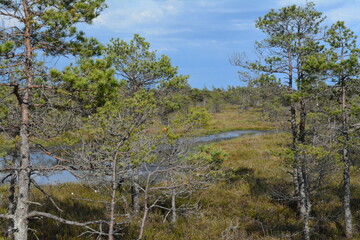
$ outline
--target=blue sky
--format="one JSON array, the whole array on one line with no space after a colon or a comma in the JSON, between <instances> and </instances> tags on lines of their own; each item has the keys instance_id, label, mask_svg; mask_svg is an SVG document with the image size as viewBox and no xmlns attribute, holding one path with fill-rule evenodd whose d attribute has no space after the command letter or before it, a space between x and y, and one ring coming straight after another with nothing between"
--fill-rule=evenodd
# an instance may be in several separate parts
<instances>
[{"instance_id":1,"label":"blue sky","mask_svg":"<svg viewBox=\"0 0 360 240\"><path fill-rule=\"evenodd\" d=\"M118 38L129 41L136 32L147 39L153 50L157 50L158 54L165 54L171 58L173 65L178 65L180 74L190 74L189 84L193 87L204 88L235 86L244 85L237 77L237 68L229 64L229 57L236 53L246 52L249 57L255 54L253 48L255 40L261 40L264 36L254 25L254 21L268 12L272 8L276 9L293 4L303 5L306 0L107 0L108 8L95 20L93 25L84 28L88 35L98 38L101 42L106 43L112 38ZM325 24L329 25L338 20L343 20L356 33L360 33L360 0L314 0L317 10L322 11L327 18Z\"/></svg>"}]
</instances>

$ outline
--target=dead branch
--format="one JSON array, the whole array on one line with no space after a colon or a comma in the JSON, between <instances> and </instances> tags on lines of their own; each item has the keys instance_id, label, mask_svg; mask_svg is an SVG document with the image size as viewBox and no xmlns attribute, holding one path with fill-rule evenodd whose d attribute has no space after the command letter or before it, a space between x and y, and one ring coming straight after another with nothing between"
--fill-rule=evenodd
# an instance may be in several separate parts
<instances>
[{"instance_id":1,"label":"dead branch","mask_svg":"<svg viewBox=\"0 0 360 240\"><path fill-rule=\"evenodd\" d=\"M60 212L63 212L62 208L61 210L60 208L56 203L52 197L47 193L37 184L36 183L35 181L31 180L31 181L35 187L49 199L57 210Z\"/></svg>"},{"instance_id":2,"label":"dead branch","mask_svg":"<svg viewBox=\"0 0 360 240\"><path fill-rule=\"evenodd\" d=\"M101 231L98 231L88 225L100 224L104 224L103 223L107 224L108 222L103 220L91 221L85 222L83 223L75 221L67 220L65 219L49 213L41 212L37 211L33 211L28 214L27 218L41 217L45 217L51 219L52 219L58 222L69 225L83 227L90 231L91 233L96 234L103 236L105 236L109 235ZM1 218L1 214L0 216Z\"/></svg>"}]
</instances>

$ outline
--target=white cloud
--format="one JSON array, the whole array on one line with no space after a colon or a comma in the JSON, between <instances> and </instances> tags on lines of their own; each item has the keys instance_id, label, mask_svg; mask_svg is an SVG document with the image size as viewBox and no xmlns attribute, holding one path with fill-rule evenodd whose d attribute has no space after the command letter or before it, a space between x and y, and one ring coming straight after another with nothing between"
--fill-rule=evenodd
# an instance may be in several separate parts
<instances>
[{"instance_id":1,"label":"white cloud","mask_svg":"<svg viewBox=\"0 0 360 240\"><path fill-rule=\"evenodd\" d=\"M230 13L228 14L235 13L246 13L254 11L254 9L250 8L226 8L222 7L224 8L216 8L200 9L192 10L195 11L199 11L211 13L223 13L225 14Z\"/></svg>"},{"instance_id":2,"label":"white cloud","mask_svg":"<svg viewBox=\"0 0 360 240\"><path fill-rule=\"evenodd\" d=\"M164 28L171 19L177 17L184 7L182 1L174 0L166 0L162 1L152 0L122 1L116 0L108 1L109 8L94 21L94 25L99 28L105 28L117 32L123 32L131 30L133 32L137 32L140 28L144 28L144 26L149 26L149 28L155 28L154 30L150 30L149 33L154 32L154 34L165 34Z\"/></svg>"},{"instance_id":3,"label":"white cloud","mask_svg":"<svg viewBox=\"0 0 360 240\"><path fill-rule=\"evenodd\" d=\"M238 0L108 0L109 8L95 20L91 30L114 36L118 36L123 39L130 39L134 33L138 33L152 43L157 49L161 49L161 52L175 52L185 46L202 48L204 45L212 47L216 46L226 46L235 44L231 41L225 39L228 34L233 36L242 31L254 30L254 20L252 17L248 18L243 14L237 13L251 13L260 9L267 9L266 5L259 6L251 1L244 3Z\"/></svg>"},{"instance_id":4,"label":"white cloud","mask_svg":"<svg viewBox=\"0 0 360 240\"><path fill-rule=\"evenodd\" d=\"M172 47L168 47L153 45L155 46L152 46L155 51L159 54L165 54L171 52L178 52L179 50L178 48Z\"/></svg>"},{"instance_id":5,"label":"white cloud","mask_svg":"<svg viewBox=\"0 0 360 240\"><path fill-rule=\"evenodd\" d=\"M345 1L343 0L312 0L309 2L314 2L316 6L320 7L324 7L331 6L338 3L342 3ZM280 7L291 5L293 4L304 5L309 1L305 0L278 0L277 3ZM353 0L350 0L351 1Z\"/></svg>"},{"instance_id":6,"label":"white cloud","mask_svg":"<svg viewBox=\"0 0 360 240\"><path fill-rule=\"evenodd\" d=\"M339 20L344 21L351 24L352 23L360 21L360 3L352 3L354 4L342 6L344 7L335 8L326 12L325 14L328 16L329 20L334 21L334 22Z\"/></svg>"},{"instance_id":7,"label":"white cloud","mask_svg":"<svg viewBox=\"0 0 360 240\"><path fill-rule=\"evenodd\" d=\"M354 29L359 29L358 23L360 20L360 4L359 0L312 0L315 4L316 9L322 12L327 18L325 24L329 25L339 20L344 21L349 26ZM297 4L304 5L306 2L306 0L277 0L277 4L281 7L293 4Z\"/></svg>"},{"instance_id":8,"label":"white cloud","mask_svg":"<svg viewBox=\"0 0 360 240\"><path fill-rule=\"evenodd\" d=\"M228 29L231 30L236 30L240 31L245 30L251 30L255 29L255 24L254 20L244 19L233 19L235 20L231 20Z\"/></svg>"},{"instance_id":9,"label":"white cloud","mask_svg":"<svg viewBox=\"0 0 360 240\"><path fill-rule=\"evenodd\" d=\"M196 3L201 7L215 7L219 6L220 2L216 1L206 0L201 0Z\"/></svg>"},{"instance_id":10,"label":"white cloud","mask_svg":"<svg viewBox=\"0 0 360 240\"><path fill-rule=\"evenodd\" d=\"M147 35L152 36L161 36L165 35L183 33L187 32L191 32L193 31L189 28L176 28L176 29L161 27L156 27L148 28L144 27L146 28L137 28L138 31Z\"/></svg>"}]
</instances>

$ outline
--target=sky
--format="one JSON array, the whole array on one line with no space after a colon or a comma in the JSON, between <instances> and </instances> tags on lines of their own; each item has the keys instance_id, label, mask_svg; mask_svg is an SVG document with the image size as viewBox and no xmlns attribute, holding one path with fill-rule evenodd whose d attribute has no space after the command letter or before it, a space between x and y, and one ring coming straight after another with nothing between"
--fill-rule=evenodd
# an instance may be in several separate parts
<instances>
[{"instance_id":1,"label":"sky","mask_svg":"<svg viewBox=\"0 0 360 240\"><path fill-rule=\"evenodd\" d=\"M152 50L156 50L159 55L164 54L170 57L174 66L178 66L180 74L190 75L189 84L195 88L226 88L230 86L244 86L237 76L238 68L229 64L229 58L238 53L246 53L250 58L255 55L254 42L264 39L265 35L259 30L255 28L255 20L264 15L271 10L294 4L305 5L306 0L107 0L108 8L96 19L92 25L85 26L83 30L90 36L95 37L105 44L112 38L117 38L128 41L132 38L134 34L139 34L149 42ZM317 10L322 12L326 16L325 25L330 25L339 20L344 21L358 36L360 32L360 0L313 0Z\"/></svg>"}]
</instances>

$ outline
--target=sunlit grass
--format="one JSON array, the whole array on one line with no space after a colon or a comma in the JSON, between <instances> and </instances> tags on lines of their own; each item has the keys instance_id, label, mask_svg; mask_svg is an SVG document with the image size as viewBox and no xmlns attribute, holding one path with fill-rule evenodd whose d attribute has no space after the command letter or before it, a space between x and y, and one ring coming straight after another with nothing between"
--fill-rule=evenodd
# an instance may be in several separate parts
<instances>
[{"instance_id":1,"label":"sunlit grass","mask_svg":"<svg viewBox=\"0 0 360 240\"><path fill-rule=\"evenodd\" d=\"M290 136L286 134L264 134L266 135L239 138L217 144L229 153L229 159L222 165L225 177L216 184L207 189L200 192L197 196L201 207L199 212L181 219L175 224L154 222L150 223L146 239L190 239L203 240L222 239L225 230L232 226L236 230L229 239L302 239L302 223L296 213L295 203L279 198L278 194L292 194L291 170L276 153L283 149L290 140ZM341 183L342 174L339 170L328 183L328 189L320 195L314 198L312 229L312 239L344 239L344 235L341 198L342 198ZM360 200L360 174L357 174L357 169L353 168L352 176L354 221L356 227L360 216L359 206ZM360 239L358 234L352 239Z\"/></svg>"},{"instance_id":2,"label":"sunlit grass","mask_svg":"<svg viewBox=\"0 0 360 240\"><path fill-rule=\"evenodd\" d=\"M240 130L265 130L274 129L276 125L275 123L263 120L261 111L258 109L240 110L240 108L234 105L229 105L224 107L220 113L210 113L210 120L208 125L197 133L203 135L209 134L213 134L221 132Z\"/></svg>"},{"instance_id":3,"label":"sunlit grass","mask_svg":"<svg viewBox=\"0 0 360 240\"><path fill-rule=\"evenodd\" d=\"M163 223L164 215L161 211L155 210L150 214L145 233L145 239L164 240L190 239L195 240L216 240L221 239L226 230L231 226L235 229L229 240L241 239L302 239L301 231L302 225L297 215L294 204L277 198L279 192L292 194L291 170L277 154L291 141L290 136L286 134L267 133L263 135L244 137L218 143L230 155L221 168L222 176L211 188L201 190L195 193L192 201L199 203L199 210L191 214L183 212L176 224L167 222ZM66 184L54 186L45 186L45 190L51 193L56 201L65 209L64 213L57 213L46 198L37 191L33 191L33 200L45 201L42 209L75 219L98 219L107 217L106 208L103 204L87 202L81 199L108 200L108 196L97 193L92 189L78 184ZM342 195L342 173L340 169L328 183L328 189L319 196L327 201L314 199L314 203L312 215L313 239L343 239L344 235L341 199ZM204 134L243 129L273 129L275 124L261 120L261 113L255 110L240 112L237 107L228 107L221 113L214 113L207 128L199 134ZM92 239L78 236L84 229L63 226L50 221L38 221L31 225L44 235L39 235L41 239L49 239L46 234L55 234L53 239ZM360 211L360 176L358 168L352 167L352 202L355 226L359 227ZM136 239L139 227L139 218L134 218L130 226L124 229L124 239ZM3 205L0 212L5 212L6 190L4 185L1 189ZM360 239L358 235L353 239Z\"/></svg>"},{"instance_id":4,"label":"sunlit grass","mask_svg":"<svg viewBox=\"0 0 360 240\"><path fill-rule=\"evenodd\" d=\"M197 195L201 208L199 212L179 221L175 226L167 224L168 228L166 228L162 225L155 224L150 226L154 231L148 232L148 239L221 239L223 233L229 226L236 226L239 232L237 234L243 238L233 238L236 239L277 239L269 236L284 236L291 231L298 231L300 226L295 213L290 207L277 201L272 198L272 192L280 185L290 185L291 183L287 177L282 161L270 152L282 148L287 136L282 134L276 135L271 134L267 135L239 138L217 144L229 153L229 158L223 165L224 178L208 189L202 191Z\"/></svg>"},{"instance_id":5,"label":"sunlit grass","mask_svg":"<svg viewBox=\"0 0 360 240\"><path fill-rule=\"evenodd\" d=\"M273 134L269 133L261 136L237 138L232 140L219 143L223 150L229 152L229 160L224 163L224 167L231 169L236 169L240 167L254 170L259 177L272 178L279 178L281 179L286 178L283 160L275 156L285 145L289 137L285 134Z\"/></svg>"}]
</instances>

